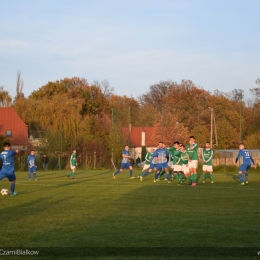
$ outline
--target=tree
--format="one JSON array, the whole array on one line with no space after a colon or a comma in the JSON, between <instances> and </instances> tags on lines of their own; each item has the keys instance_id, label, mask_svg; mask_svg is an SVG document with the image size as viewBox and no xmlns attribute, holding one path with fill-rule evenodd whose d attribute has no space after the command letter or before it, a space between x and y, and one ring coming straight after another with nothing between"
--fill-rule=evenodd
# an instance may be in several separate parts
<instances>
[{"instance_id":1,"label":"tree","mask_svg":"<svg viewBox=\"0 0 260 260\"><path fill-rule=\"evenodd\" d=\"M101 90L105 98L108 99L114 94L114 88L110 86L109 81L105 80L104 80L100 82L97 80L95 80L92 85L95 86L99 87Z\"/></svg>"},{"instance_id":2,"label":"tree","mask_svg":"<svg viewBox=\"0 0 260 260\"><path fill-rule=\"evenodd\" d=\"M158 83L150 86L149 91L138 98L141 105L147 104L152 105L156 110L161 109L162 105L163 107L164 102L163 98L164 98L169 88L173 83L172 81L162 81Z\"/></svg>"},{"instance_id":3,"label":"tree","mask_svg":"<svg viewBox=\"0 0 260 260\"><path fill-rule=\"evenodd\" d=\"M169 111L170 110L166 110L162 113L157 113L156 117L157 119L155 125L155 130L153 134L153 138L154 140L163 141L166 145L171 146L175 140L185 144L187 141L189 136L189 132L187 127L181 122L178 122L176 116Z\"/></svg>"},{"instance_id":4,"label":"tree","mask_svg":"<svg viewBox=\"0 0 260 260\"><path fill-rule=\"evenodd\" d=\"M244 90L240 89L234 89L229 93L227 93L227 97L230 98L228 99L234 102L238 102L242 101L242 100L244 96Z\"/></svg>"},{"instance_id":5,"label":"tree","mask_svg":"<svg viewBox=\"0 0 260 260\"><path fill-rule=\"evenodd\" d=\"M115 133L111 129L111 113L110 104L98 86L88 85L86 80L77 78L73 78L49 83L35 92L27 98L19 98L13 107L29 127L29 131L30 135L46 140L41 145L41 149L45 151L50 150L60 155L61 148L60 147L62 142L63 157L68 157L72 148L77 147L80 152L78 156L81 164L87 167L93 166L93 154L96 153L97 165L109 166L112 150L112 133L114 142L113 151L114 154L121 153L121 145L120 134L118 130L118 126L115 122Z\"/></svg>"},{"instance_id":6,"label":"tree","mask_svg":"<svg viewBox=\"0 0 260 260\"><path fill-rule=\"evenodd\" d=\"M0 106L2 107L6 107L10 106L12 102L12 98L9 94L8 91L5 91L3 86L0 86Z\"/></svg>"},{"instance_id":7,"label":"tree","mask_svg":"<svg viewBox=\"0 0 260 260\"><path fill-rule=\"evenodd\" d=\"M58 96L65 94L67 95L67 98L75 100L81 100L82 104L82 109L80 113L83 115L92 114L100 114L104 112L108 112L110 110L109 103L103 94L99 86L89 86L87 79L74 77L75 78L66 78L62 80L54 82L49 82L38 90L33 92L29 97L30 100L44 100L49 99L49 100L53 99Z\"/></svg>"},{"instance_id":8,"label":"tree","mask_svg":"<svg viewBox=\"0 0 260 260\"><path fill-rule=\"evenodd\" d=\"M14 103L15 102L20 98L24 98L23 90L24 82L21 77L21 71L17 71L16 87L16 95L14 99Z\"/></svg>"},{"instance_id":9,"label":"tree","mask_svg":"<svg viewBox=\"0 0 260 260\"><path fill-rule=\"evenodd\" d=\"M66 78L62 80L58 80L54 82L49 82L45 85L40 88L36 91L33 91L29 98L30 99L41 100L39 99L49 98L49 99L55 96L56 95L67 93L69 90L80 87L85 87L89 86L87 80L83 78L74 77L72 78Z\"/></svg>"},{"instance_id":10,"label":"tree","mask_svg":"<svg viewBox=\"0 0 260 260\"><path fill-rule=\"evenodd\" d=\"M135 126L153 126L155 122L156 118L156 110L153 106L149 105L143 105L145 106L141 106L137 109L136 109L134 113L131 113L134 120Z\"/></svg>"},{"instance_id":11,"label":"tree","mask_svg":"<svg viewBox=\"0 0 260 260\"><path fill-rule=\"evenodd\" d=\"M224 118L220 120L219 125L221 126L218 130L218 134L219 146L223 149L228 149L237 148L237 146L239 142L239 133L237 129L236 129L231 125L229 121Z\"/></svg>"},{"instance_id":12,"label":"tree","mask_svg":"<svg viewBox=\"0 0 260 260\"><path fill-rule=\"evenodd\" d=\"M112 95L109 99L109 101L110 107L114 109L114 118L117 123L124 127L128 126L130 122L132 125L136 125L136 123L138 120L137 115L140 108L140 106L136 100L132 97L130 98L126 96L122 96Z\"/></svg>"},{"instance_id":13,"label":"tree","mask_svg":"<svg viewBox=\"0 0 260 260\"><path fill-rule=\"evenodd\" d=\"M258 129L258 131L248 136L247 137L245 141L245 145L247 149L259 149L260 145L260 132Z\"/></svg>"}]
</instances>

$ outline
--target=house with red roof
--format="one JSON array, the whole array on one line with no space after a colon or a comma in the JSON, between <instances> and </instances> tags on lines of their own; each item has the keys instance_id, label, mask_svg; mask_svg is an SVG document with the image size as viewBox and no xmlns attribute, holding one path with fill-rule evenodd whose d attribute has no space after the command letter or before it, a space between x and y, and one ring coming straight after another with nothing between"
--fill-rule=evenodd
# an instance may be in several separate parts
<instances>
[{"instance_id":1,"label":"house with red roof","mask_svg":"<svg viewBox=\"0 0 260 260\"><path fill-rule=\"evenodd\" d=\"M130 150L131 154L132 159L142 158L141 157L142 146L145 146L148 151L151 148L156 148L158 145L159 140L158 139L156 133L157 128L155 127L135 127L130 124L128 128L127 127L123 127L122 129L122 133L123 137L127 144L129 143Z\"/></svg>"},{"instance_id":2,"label":"house with red roof","mask_svg":"<svg viewBox=\"0 0 260 260\"><path fill-rule=\"evenodd\" d=\"M13 108L9 107L0 107L0 134L10 141L11 144L13 149L25 150L27 148L28 144L28 127L22 120L18 115Z\"/></svg>"}]
</instances>

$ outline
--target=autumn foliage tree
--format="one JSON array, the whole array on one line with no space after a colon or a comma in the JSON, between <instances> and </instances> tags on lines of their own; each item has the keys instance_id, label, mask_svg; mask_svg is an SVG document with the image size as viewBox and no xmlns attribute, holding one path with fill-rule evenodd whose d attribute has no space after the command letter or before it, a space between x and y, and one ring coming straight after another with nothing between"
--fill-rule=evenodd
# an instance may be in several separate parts
<instances>
[{"instance_id":1,"label":"autumn foliage tree","mask_svg":"<svg viewBox=\"0 0 260 260\"><path fill-rule=\"evenodd\" d=\"M55 151L59 151L60 136L62 133L62 145L67 157L73 148L76 147L83 153L78 155L82 157L82 165L89 167L93 166L93 162L88 159L90 156L86 157L86 153L92 153L92 159L94 151L99 158L100 166L107 164L109 156L111 156L110 134L111 130L110 105L107 99L103 94L101 90L98 86L89 85L85 79L75 78L71 78L49 83L38 90L33 92L27 99L21 97L14 105L14 107L23 120L29 125L30 134L37 137L44 137L49 140L48 147L43 148ZM106 159L103 153L107 154Z\"/></svg>"},{"instance_id":2,"label":"autumn foliage tree","mask_svg":"<svg viewBox=\"0 0 260 260\"><path fill-rule=\"evenodd\" d=\"M6 107L10 106L12 102L12 98L9 94L8 91L5 91L3 86L0 86L0 107Z\"/></svg>"}]
</instances>

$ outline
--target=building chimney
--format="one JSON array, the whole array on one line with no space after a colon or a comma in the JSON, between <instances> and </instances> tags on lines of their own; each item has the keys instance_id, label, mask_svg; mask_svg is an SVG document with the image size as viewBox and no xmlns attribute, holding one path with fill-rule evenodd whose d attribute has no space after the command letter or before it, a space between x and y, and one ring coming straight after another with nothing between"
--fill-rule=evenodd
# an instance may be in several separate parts
<instances>
[{"instance_id":1,"label":"building chimney","mask_svg":"<svg viewBox=\"0 0 260 260\"><path fill-rule=\"evenodd\" d=\"M145 138L146 136L144 131L142 131L141 136L141 146L145 146Z\"/></svg>"}]
</instances>

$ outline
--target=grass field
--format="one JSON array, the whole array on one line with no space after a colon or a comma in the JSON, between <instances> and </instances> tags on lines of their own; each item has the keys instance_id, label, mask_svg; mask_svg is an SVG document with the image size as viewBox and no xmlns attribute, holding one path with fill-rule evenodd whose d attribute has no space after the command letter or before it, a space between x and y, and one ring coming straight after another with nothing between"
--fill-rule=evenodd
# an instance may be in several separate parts
<instances>
[{"instance_id":1,"label":"grass field","mask_svg":"<svg viewBox=\"0 0 260 260\"><path fill-rule=\"evenodd\" d=\"M60 258L66 259L70 256L81 259L89 259L93 257L105 259L169 259L171 255L177 259L208 259L212 257L218 259L250 259L257 258L256 247L260 252L260 205L259 201L260 191L260 173L254 172L250 173L249 185L239 187L237 173L215 173L215 184L210 184L208 178L206 184L202 184L200 179L197 187L191 187L186 184L178 187L175 179L170 185L165 181L154 183L152 175L147 176L142 183L139 179L130 180L128 171L121 172L114 181L112 177L112 171L106 170L86 171L78 170L75 181L69 180L65 177L69 171L56 171L38 172L38 182L28 181L26 172L17 172L17 183L16 190L19 194L15 197L5 196L0 196L1 231L1 248L18 248L40 251L40 256L27 258L31 259ZM9 188L8 180L2 180L0 188ZM21 257L7 256L4 259L21 259ZM221 255L222 251L227 252L226 256ZM134 176L140 171L134 170Z\"/></svg>"}]
</instances>

